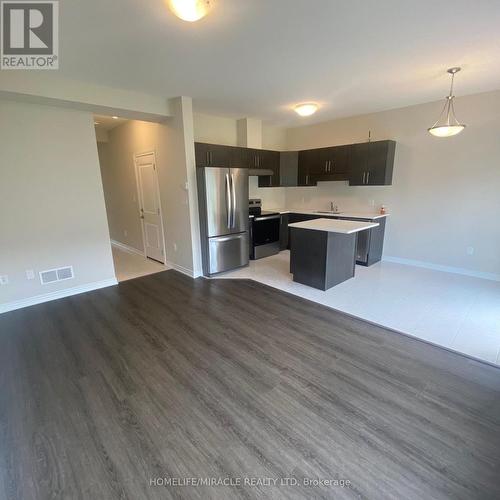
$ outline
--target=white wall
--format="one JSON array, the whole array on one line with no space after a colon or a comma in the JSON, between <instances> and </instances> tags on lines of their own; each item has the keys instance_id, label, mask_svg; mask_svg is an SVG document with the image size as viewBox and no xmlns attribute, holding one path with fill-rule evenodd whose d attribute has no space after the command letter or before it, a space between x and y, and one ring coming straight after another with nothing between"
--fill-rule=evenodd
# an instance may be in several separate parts
<instances>
[{"instance_id":1,"label":"white wall","mask_svg":"<svg viewBox=\"0 0 500 500\"><path fill-rule=\"evenodd\" d=\"M201 260L195 170L192 114L190 99L185 98L172 99L170 104L173 116L161 124L138 121L129 121L111 130L108 134L108 143L99 143L101 166L111 238L139 250L143 250L143 239L139 213L134 160L134 154L152 151L156 154L166 247L167 262L182 271L196 276L201 273Z\"/></svg>"},{"instance_id":2,"label":"white wall","mask_svg":"<svg viewBox=\"0 0 500 500\"><path fill-rule=\"evenodd\" d=\"M393 185L386 187L351 187L341 182L319 183L317 188L286 188L286 206L296 208L327 208L331 199L343 210L372 210L372 200L377 208L385 203L392 215L389 219L385 244L385 255L457 268L492 277L500 277L500 225L497 220L500 209L500 91L457 98L455 105L458 116L468 126L463 133L451 138L434 138L426 130L436 119L441 109L442 101L339 120L287 130L287 148L295 150L365 141L370 129L373 139L394 139L397 143ZM467 255L467 247L474 247L474 255Z\"/></svg>"},{"instance_id":3,"label":"white wall","mask_svg":"<svg viewBox=\"0 0 500 500\"><path fill-rule=\"evenodd\" d=\"M90 113L16 102L0 101L0 259L0 275L9 275L10 285L0 287L0 311L13 307L15 302L37 296L115 279L103 195L92 115ZM41 286L39 278L27 281L25 271L32 268L36 272L69 265L74 267L75 279Z\"/></svg>"}]
</instances>

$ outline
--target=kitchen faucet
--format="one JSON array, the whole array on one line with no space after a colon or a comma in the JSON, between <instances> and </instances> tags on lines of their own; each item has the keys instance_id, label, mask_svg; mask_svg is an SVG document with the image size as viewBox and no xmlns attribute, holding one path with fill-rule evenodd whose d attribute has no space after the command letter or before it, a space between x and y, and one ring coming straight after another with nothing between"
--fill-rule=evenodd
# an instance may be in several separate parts
<instances>
[{"instance_id":1,"label":"kitchen faucet","mask_svg":"<svg viewBox=\"0 0 500 500\"><path fill-rule=\"evenodd\" d=\"M335 203L332 200L330 203L330 211L333 212L338 212L338 206L333 204Z\"/></svg>"}]
</instances>

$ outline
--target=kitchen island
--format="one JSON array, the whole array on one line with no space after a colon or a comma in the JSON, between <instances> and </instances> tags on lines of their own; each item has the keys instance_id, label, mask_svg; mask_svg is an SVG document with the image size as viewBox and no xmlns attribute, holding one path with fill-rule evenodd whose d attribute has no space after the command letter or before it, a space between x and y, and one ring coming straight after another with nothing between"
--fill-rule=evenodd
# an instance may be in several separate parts
<instances>
[{"instance_id":1,"label":"kitchen island","mask_svg":"<svg viewBox=\"0 0 500 500\"><path fill-rule=\"evenodd\" d=\"M322 290L326 290L353 277L355 273L356 255L356 245L357 233L379 226L377 222L365 222L321 218L312 220L289 224L290 232L290 271L293 275L293 281Z\"/></svg>"}]
</instances>

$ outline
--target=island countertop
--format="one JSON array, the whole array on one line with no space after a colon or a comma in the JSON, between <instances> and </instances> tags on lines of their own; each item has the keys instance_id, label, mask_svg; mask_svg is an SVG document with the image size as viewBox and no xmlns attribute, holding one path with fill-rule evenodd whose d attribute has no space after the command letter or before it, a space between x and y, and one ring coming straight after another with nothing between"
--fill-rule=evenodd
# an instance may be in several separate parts
<instances>
[{"instance_id":1,"label":"island countertop","mask_svg":"<svg viewBox=\"0 0 500 500\"><path fill-rule=\"evenodd\" d=\"M320 218L312 220L294 223L287 225L292 228L306 229L329 232L335 233L350 234L369 229L379 226L379 223L369 222L362 222L345 220L335 219Z\"/></svg>"}]
</instances>

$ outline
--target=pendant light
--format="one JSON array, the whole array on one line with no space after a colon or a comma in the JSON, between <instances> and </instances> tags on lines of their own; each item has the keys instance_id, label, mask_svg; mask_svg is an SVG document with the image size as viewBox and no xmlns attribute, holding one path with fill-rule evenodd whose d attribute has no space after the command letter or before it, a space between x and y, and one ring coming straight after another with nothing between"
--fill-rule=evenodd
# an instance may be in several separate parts
<instances>
[{"instance_id":1,"label":"pendant light","mask_svg":"<svg viewBox=\"0 0 500 500\"><path fill-rule=\"evenodd\" d=\"M446 99L443 109L438 119L432 127L427 130L436 137L450 137L459 134L466 126L466 125L459 123L455 115L454 106L454 102L453 87L455 74L462 69L459 67L454 67L447 70L448 73L451 74L451 83L450 92Z\"/></svg>"}]
</instances>

